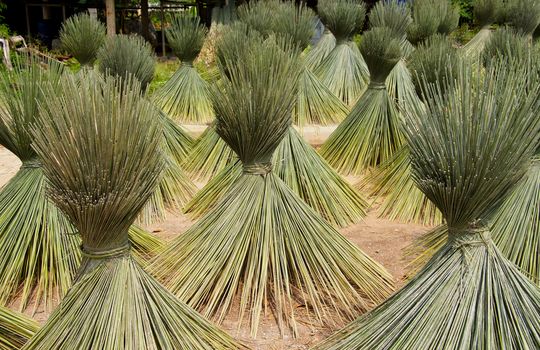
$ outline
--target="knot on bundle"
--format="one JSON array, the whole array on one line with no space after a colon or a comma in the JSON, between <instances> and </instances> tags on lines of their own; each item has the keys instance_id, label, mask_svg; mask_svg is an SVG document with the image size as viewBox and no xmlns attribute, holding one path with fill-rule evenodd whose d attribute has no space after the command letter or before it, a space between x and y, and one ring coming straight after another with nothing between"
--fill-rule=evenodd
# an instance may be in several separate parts
<instances>
[{"instance_id":1,"label":"knot on bundle","mask_svg":"<svg viewBox=\"0 0 540 350\"><path fill-rule=\"evenodd\" d=\"M247 164L243 165L243 173L249 175L256 175L265 176L272 171L272 163L267 162L269 163L257 163Z\"/></svg>"},{"instance_id":2,"label":"knot on bundle","mask_svg":"<svg viewBox=\"0 0 540 350\"><path fill-rule=\"evenodd\" d=\"M386 89L386 85L384 81L383 82L379 81L375 81L373 80L369 82L368 89L379 90L381 90Z\"/></svg>"},{"instance_id":3,"label":"knot on bundle","mask_svg":"<svg viewBox=\"0 0 540 350\"><path fill-rule=\"evenodd\" d=\"M484 247L489 248L488 244L491 240L491 235L489 227L486 226L477 222L472 222L466 227L457 229L449 227L449 233L448 244L455 249L461 251L462 261L462 279L468 274L470 265L473 261L474 255L474 251L472 248L485 246ZM461 288L463 289L466 287L462 285ZM460 283L464 283L463 279Z\"/></svg>"},{"instance_id":4,"label":"knot on bundle","mask_svg":"<svg viewBox=\"0 0 540 350\"><path fill-rule=\"evenodd\" d=\"M491 235L489 227L484 225L480 225L473 223L464 228L457 229L449 228L449 239L448 241L451 246L457 249L469 247L473 246L486 245L491 239Z\"/></svg>"},{"instance_id":5,"label":"knot on bundle","mask_svg":"<svg viewBox=\"0 0 540 350\"><path fill-rule=\"evenodd\" d=\"M129 241L127 241L122 245L117 247L111 248L101 248L97 249L95 248L91 248L81 245L82 256L86 258L98 260L112 259L129 255L131 249L131 245Z\"/></svg>"},{"instance_id":6,"label":"knot on bundle","mask_svg":"<svg viewBox=\"0 0 540 350\"><path fill-rule=\"evenodd\" d=\"M27 160L23 160L21 167L21 169L36 168L40 168L42 165L40 160L38 159L40 158L34 157L36 158L31 158Z\"/></svg>"}]
</instances>

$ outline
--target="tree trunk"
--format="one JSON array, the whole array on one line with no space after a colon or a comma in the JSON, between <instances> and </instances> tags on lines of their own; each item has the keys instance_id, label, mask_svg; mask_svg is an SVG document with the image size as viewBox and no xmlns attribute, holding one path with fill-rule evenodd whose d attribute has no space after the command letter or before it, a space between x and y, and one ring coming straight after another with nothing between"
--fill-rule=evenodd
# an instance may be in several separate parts
<instances>
[{"instance_id":1,"label":"tree trunk","mask_svg":"<svg viewBox=\"0 0 540 350\"><path fill-rule=\"evenodd\" d=\"M148 0L141 0L140 4L141 8L141 35L148 41L150 40L149 33L149 19L148 4Z\"/></svg>"},{"instance_id":2,"label":"tree trunk","mask_svg":"<svg viewBox=\"0 0 540 350\"><path fill-rule=\"evenodd\" d=\"M106 15L107 29L107 33L110 37L111 36L116 34L116 27L115 6L115 1L113 0L106 0Z\"/></svg>"}]
</instances>

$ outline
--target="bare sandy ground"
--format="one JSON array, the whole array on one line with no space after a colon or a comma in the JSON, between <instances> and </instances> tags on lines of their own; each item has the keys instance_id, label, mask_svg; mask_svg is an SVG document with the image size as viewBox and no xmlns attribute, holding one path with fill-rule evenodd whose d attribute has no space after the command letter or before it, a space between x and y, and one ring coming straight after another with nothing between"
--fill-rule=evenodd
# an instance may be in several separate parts
<instances>
[{"instance_id":1,"label":"bare sandy ground","mask_svg":"<svg viewBox=\"0 0 540 350\"><path fill-rule=\"evenodd\" d=\"M423 226L407 224L378 218L376 206L370 210L364 221L341 230L344 235L382 265L394 276L397 289L403 284L407 267L407 263L404 259L402 250L417 237L429 229ZM257 340L251 339L247 325L243 324L238 326L235 309L221 327L254 349L269 350L292 349L306 349L328 336L338 325L333 327L317 324L311 324L308 318L299 311L299 337L293 338L290 334L286 334L282 337L270 314L262 322ZM164 240L169 241L186 231L193 223L189 218L180 214L170 214L164 222L152 225L149 229ZM20 161L12 154L4 148L0 148L0 186L8 181L16 172L20 165ZM320 145L332 131L333 127L313 127L302 130L305 138L313 145ZM50 312L41 310L33 316L41 323L45 322ZM187 129L197 135L204 131L204 126L188 126ZM354 182L357 180L352 178L348 181ZM15 309L17 305L15 303L11 306Z\"/></svg>"}]
</instances>

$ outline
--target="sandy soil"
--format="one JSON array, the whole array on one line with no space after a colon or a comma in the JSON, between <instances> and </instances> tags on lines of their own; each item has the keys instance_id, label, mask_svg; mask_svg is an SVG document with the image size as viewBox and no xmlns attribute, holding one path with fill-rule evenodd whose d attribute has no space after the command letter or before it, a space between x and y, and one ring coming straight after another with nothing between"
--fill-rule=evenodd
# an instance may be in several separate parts
<instances>
[{"instance_id":1,"label":"sandy soil","mask_svg":"<svg viewBox=\"0 0 540 350\"><path fill-rule=\"evenodd\" d=\"M370 211L364 221L341 230L344 235L386 268L394 277L398 288L403 284L407 263L404 259L402 249L408 245L412 240L428 230L427 227L402 223L383 219L377 217L376 205ZM230 316L224 323L222 327L254 349L276 350L283 349L307 349L331 333L332 329L325 325L311 324L306 316L299 310L299 337L293 338L291 334L281 336L270 314L262 322L257 340L251 339L247 325L238 326L234 309ZM167 241L186 231L193 223L187 216L170 214L165 222L155 224L147 228L157 235ZM13 176L20 166L19 160L4 148L0 148L0 185L4 184ZM303 133L307 140L314 145L320 145L334 128L328 127L314 127L310 128L304 128ZM34 316L40 323L45 322L50 312L39 310ZM201 134L205 126L188 126L188 130L196 134ZM15 302L11 307L17 309L17 303ZM356 178L350 178L349 181L356 182Z\"/></svg>"}]
</instances>

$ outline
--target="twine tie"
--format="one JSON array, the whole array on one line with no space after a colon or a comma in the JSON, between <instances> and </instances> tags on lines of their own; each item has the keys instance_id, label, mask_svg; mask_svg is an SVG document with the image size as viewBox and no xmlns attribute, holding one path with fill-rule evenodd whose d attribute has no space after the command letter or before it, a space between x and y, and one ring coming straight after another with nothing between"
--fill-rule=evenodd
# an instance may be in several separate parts
<instances>
[{"instance_id":1,"label":"twine tie","mask_svg":"<svg viewBox=\"0 0 540 350\"><path fill-rule=\"evenodd\" d=\"M119 247L112 248L108 249L92 249L81 245L82 256L91 259L100 260L111 259L129 255L130 250L132 245L127 241L125 244Z\"/></svg>"},{"instance_id":2,"label":"twine tie","mask_svg":"<svg viewBox=\"0 0 540 350\"><path fill-rule=\"evenodd\" d=\"M245 164L243 167L243 173L247 175L254 175L265 176L272 171L272 163L254 163L252 164Z\"/></svg>"}]
</instances>

